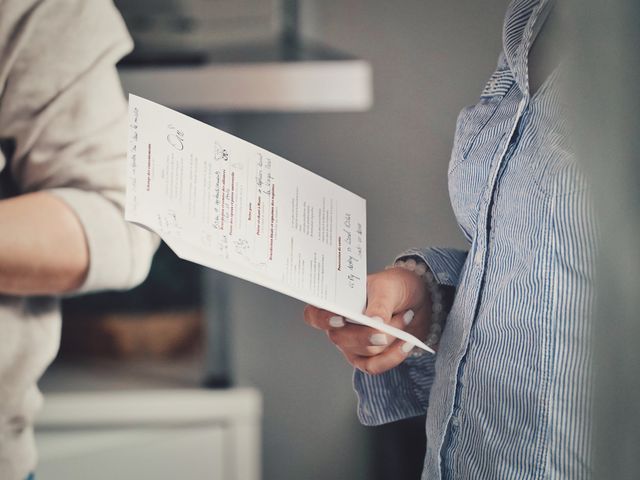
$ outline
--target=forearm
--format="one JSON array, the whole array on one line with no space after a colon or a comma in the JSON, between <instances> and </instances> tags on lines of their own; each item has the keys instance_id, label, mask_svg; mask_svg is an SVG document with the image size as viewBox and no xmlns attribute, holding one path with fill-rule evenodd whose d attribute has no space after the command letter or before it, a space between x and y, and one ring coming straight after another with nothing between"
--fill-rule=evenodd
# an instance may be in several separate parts
<instances>
[{"instance_id":1,"label":"forearm","mask_svg":"<svg viewBox=\"0 0 640 480\"><path fill-rule=\"evenodd\" d=\"M0 201L0 293L15 295L33 295L58 294L73 290L81 285L86 275L89 264L89 253L82 226L72 210L61 200L53 195L45 192L37 192L23 195L9 199Z\"/></svg>"}]
</instances>

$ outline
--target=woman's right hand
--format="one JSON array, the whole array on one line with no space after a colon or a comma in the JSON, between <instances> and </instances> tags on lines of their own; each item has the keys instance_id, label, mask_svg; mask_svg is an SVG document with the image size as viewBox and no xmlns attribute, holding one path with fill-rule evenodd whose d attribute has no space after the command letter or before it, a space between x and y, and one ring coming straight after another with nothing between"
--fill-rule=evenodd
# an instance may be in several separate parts
<instances>
[{"instance_id":1,"label":"woman's right hand","mask_svg":"<svg viewBox=\"0 0 640 480\"><path fill-rule=\"evenodd\" d=\"M429 327L431 308L431 302L423 279L413 272L403 268L394 267L368 276L367 281L367 290L368 300L365 315L373 318L377 317L383 322L406 331L419 338L426 338ZM344 355L349 363L363 372L373 375L382 373L393 368L402 363L412 350L411 345L367 326L347 322L343 317L307 304L304 311L305 321L314 328L325 331L330 339Z\"/></svg>"}]
</instances>

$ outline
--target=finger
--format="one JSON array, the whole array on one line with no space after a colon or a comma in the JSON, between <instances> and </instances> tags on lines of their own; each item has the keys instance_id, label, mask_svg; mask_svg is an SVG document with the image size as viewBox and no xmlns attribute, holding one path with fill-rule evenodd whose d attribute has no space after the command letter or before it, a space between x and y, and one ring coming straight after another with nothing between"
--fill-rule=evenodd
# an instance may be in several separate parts
<instances>
[{"instance_id":1,"label":"finger","mask_svg":"<svg viewBox=\"0 0 640 480\"><path fill-rule=\"evenodd\" d=\"M368 295L367 304L365 311L365 315L375 319L378 319L384 322L389 322L398 304L398 294L392 285L385 285L380 282L372 281L369 285L367 295Z\"/></svg>"},{"instance_id":2,"label":"finger","mask_svg":"<svg viewBox=\"0 0 640 480\"><path fill-rule=\"evenodd\" d=\"M378 375L396 367L404 361L413 349L411 345L403 341L396 340L386 351L378 355L369 357L359 356L352 357L350 363L363 372L370 375Z\"/></svg>"},{"instance_id":3,"label":"finger","mask_svg":"<svg viewBox=\"0 0 640 480\"><path fill-rule=\"evenodd\" d=\"M327 333L331 341L344 351L361 356L368 356L377 355L381 353L394 341L394 337L385 334L374 328L355 324L346 324L343 328L329 329ZM415 315L412 309L404 312L393 315L389 324L399 329L407 329L413 321Z\"/></svg>"},{"instance_id":4,"label":"finger","mask_svg":"<svg viewBox=\"0 0 640 480\"><path fill-rule=\"evenodd\" d=\"M321 330L327 330L331 328L340 328L345 325L344 318L331 312L309 305L305 306L303 315L305 322L314 328Z\"/></svg>"},{"instance_id":5,"label":"finger","mask_svg":"<svg viewBox=\"0 0 640 480\"><path fill-rule=\"evenodd\" d=\"M378 355L384 352L387 347L381 346L356 345L346 346L336 343L332 337L333 330L328 330L327 334L330 339L341 352L346 356L357 356L368 357Z\"/></svg>"},{"instance_id":6,"label":"finger","mask_svg":"<svg viewBox=\"0 0 640 480\"><path fill-rule=\"evenodd\" d=\"M379 332L370 329L372 332L369 336L361 330L368 327L348 326L347 327L338 329L330 329L326 332L331 342L335 344L337 348L346 354L362 356L370 356L377 355L385 351L388 345L380 336Z\"/></svg>"},{"instance_id":7,"label":"finger","mask_svg":"<svg viewBox=\"0 0 640 480\"><path fill-rule=\"evenodd\" d=\"M400 311L419 308L423 304L425 293L424 284L415 273L402 268L391 268L368 277L367 290L368 300L365 315L372 317L378 317L388 322L392 315Z\"/></svg>"}]
</instances>

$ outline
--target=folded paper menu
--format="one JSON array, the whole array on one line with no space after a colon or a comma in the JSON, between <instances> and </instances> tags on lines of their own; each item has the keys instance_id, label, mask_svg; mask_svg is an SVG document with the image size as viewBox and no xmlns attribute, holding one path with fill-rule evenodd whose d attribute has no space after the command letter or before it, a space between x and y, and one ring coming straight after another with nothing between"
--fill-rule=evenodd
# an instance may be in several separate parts
<instances>
[{"instance_id":1,"label":"folded paper menu","mask_svg":"<svg viewBox=\"0 0 640 480\"><path fill-rule=\"evenodd\" d=\"M429 348L414 336L362 314L366 304L366 203L364 199L317 175L270 152L187 116L137 96L129 95L129 133L126 206L125 219L156 232L179 257L269 288L315 306L341 315L354 322L369 326L431 352Z\"/></svg>"}]
</instances>

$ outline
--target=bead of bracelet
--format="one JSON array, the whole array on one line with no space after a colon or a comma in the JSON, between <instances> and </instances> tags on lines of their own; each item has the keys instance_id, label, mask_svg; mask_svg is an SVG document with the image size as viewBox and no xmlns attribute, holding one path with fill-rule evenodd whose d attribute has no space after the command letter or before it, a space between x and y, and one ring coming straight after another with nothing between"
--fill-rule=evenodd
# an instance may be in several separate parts
<instances>
[{"instance_id":1,"label":"bead of bracelet","mask_svg":"<svg viewBox=\"0 0 640 480\"><path fill-rule=\"evenodd\" d=\"M433 347L439 343L446 318L446 314L443 302L443 296L439 286L433 274L424 262L409 258L409 259L396 261L392 267L398 267L406 269L415 273L424 280L431 298L431 322L429 332L425 342L429 347ZM418 357L425 353L421 350L415 348L409 356Z\"/></svg>"}]
</instances>

